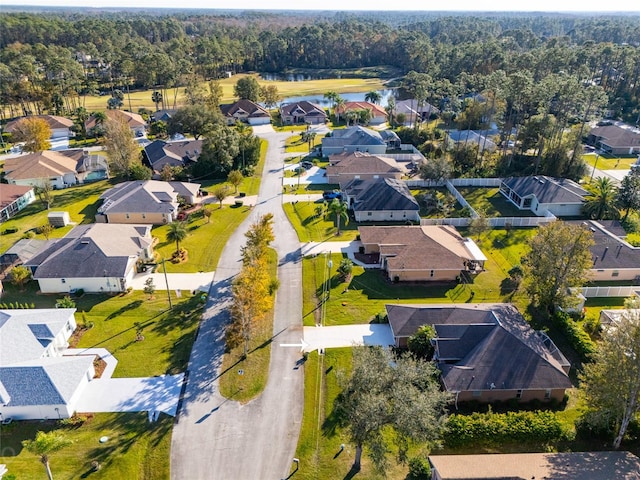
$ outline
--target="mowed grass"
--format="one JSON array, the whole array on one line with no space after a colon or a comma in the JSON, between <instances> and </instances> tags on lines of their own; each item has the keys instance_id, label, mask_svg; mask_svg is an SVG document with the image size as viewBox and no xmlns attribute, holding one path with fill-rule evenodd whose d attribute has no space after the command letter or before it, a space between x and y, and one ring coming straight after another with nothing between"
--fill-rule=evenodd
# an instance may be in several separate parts
<instances>
[{"instance_id":1,"label":"mowed grass","mask_svg":"<svg viewBox=\"0 0 640 480\"><path fill-rule=\"evenodd\" d=\"M187 237L180 243L180 247L188 250L188 258L186 262L173 264L169 261L176 250L176 243L167 241L167 234L169 227L165 225L156 227L152 230L152 235L159 239L155 249L159 257L166 259L165 265L168 273L191 273L203 271L213 271L216 267L223 249L229 237L248 215L251 207L245 205L240 207L224 205L220 208L218 204L214 204L209 222L200 209L191 214L186 221L188 233Z\"/></svg>"},{"instance_id":2,"label":"mowed grass","mask_svg":"<svg viewBox=\"0 0 640 480\"><path fill-rule=\"evenodd\" d=\"M18 480L25 479L37 480L47 478L44 467L37 456L22 448L21 441L34 439L37 431L57 431L72 442L72 445L50 455L50 465L54 478L74 480L88 478L97 480L104 479L167 480L170 474L170 449L171 431L174 419L162 413L155 423L148 423L147 412L115 414L103 413L92 415L81 427L62 427L55 421L31 421L15 422L8 426L3 426L0 435L0 464L6 464L9 474L15 475ZM99 471L93 472L91 462L98 461L102 467ZM110 439L105 443L100 443L99 439L105 435Z\"/></svg>"},{"instance_id":3,"label":"mowed grass","mask_svg":"<svg viewBox=\"0 0 640 480\"><path fill-rule=\"evenodd\" d=\"M499 192L499 188L471 187L461 187L457 189L464 198L475 210L484 212L486 217L525 217L536 216L532 211L520 210L504 198L504 196Z\"/></svg>"},{"instance_id":4,"label":"mowed grass","mask_svg":"<svg viewBox=\"0 0 640 480\"><path fill-rule=\"evenodd\" d=\"M606 154L598 154L597 163L596 165L596 153L588 153L583 155L584 161L591 166L601 170L629 170L632 164L634 164L637 160L637 156L617 156Z\"/></svg>"},{"instance_id":5,"label":"mowed grass","mask_svg":"<svg viewBox=\"0 0 640 480\"><path fill-rule=\"evenodd\" d=\"M303 131L298 135L293 135L287 138L285 142L285 153L303 153L308 154L315 146L321 145L324 135L317 135L313 138L312 142L307 142L303 140Z\"/></svg>"},{"instance_id":6,"label":"mowed grass","mask_svg":"<svg viewBox=\"0 0 640 480\"><path fill-rule=\"evenodd\" d=\"M284 210L296 231L301 242L307 242L312 241L316 242L327 241L351 241L355 239L357 235L357 225L355 221L345 225L344 219L341 219L341 234L337 237L337 227L334 215L328 213L322 201L314 202L301 202L283 204ZM319 206L324 212L318 215L316 210Z\"/></svg>"},{"instance_id":7,"label":"mowed grass","mask_svg":"<svg viewBox=\"0 0 640 480\"><path fill-rule=\"evenodd\" d=\"M97 182L53 191L54 200L49 212L44 204L38 199L21 211L16 216L5 222L0 227L0 233L8 229L17 228L17 233L0 234L0 251L4 252L29 231L35 232L36 228L48 223L47 216L50 211L65 211L69 213L71 221L80 224L95 223L95 215L99 206L99 198L102 193L114 185L106 180ZM54 229L49 237L53 238L64 237L73 227L67 227ZM36 234L34 238L45 239L43 235Z\"/></svg>"},{"instance_id":8,"label":"mowed grass","mask_svg":"<svg viewBox=\"0 0 640 480\"><path fill-rule=\"evenodd\" d=\"M219 379L220 393L226 398L242 402L247 402L261 393L267 384L270 360L271 344L273 333L273 319L274 311L272 307L263 318L253 324L246 358L244 358L244 344L239 345L225 353L222 366L222 373ZM271 278L276 278L277 264L277 252L271 248L269 252L268 267Z\"/></svg>"}]
</instances>

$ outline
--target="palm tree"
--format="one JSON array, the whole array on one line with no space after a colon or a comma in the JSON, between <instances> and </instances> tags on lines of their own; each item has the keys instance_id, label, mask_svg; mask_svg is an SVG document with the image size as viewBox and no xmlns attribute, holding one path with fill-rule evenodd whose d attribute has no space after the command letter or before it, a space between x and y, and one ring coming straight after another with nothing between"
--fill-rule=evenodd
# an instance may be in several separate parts
<instances>
[{"instance_id":1,"label":"palm tree","mask_svg":"<svg viewBox=\"0 0 640 480\"><path fill-rule=\"evenodd\" d=\"M158 111L158 104L162 102L163 102L163 96L162 92L158 91L154 91L151 98L154 103L155 103L156 111Z\"/></svg>"},{"instance_id":2,"label":"palm tree","mask_svg":"<svg viewBox=\"0 0 640 480\"><path fill-rule=\"evenodd\" d=\"M168 225L169 229L167 233L167 241L172 242L176 241L176 250L177 254L180 254L180 241L184 240L187 237L188 233L186 226L183 222L178 221L174 221Z\"/></svg>"},{"instance_id":3,"label":"palm tree","mask_svg":"<svg viewBox=\"0 0 640 480\"><path fill-rule=\"evenodd\" d=\"M340 121L340 111L343 107L345 104L345 99L339 96L335 99L334 104L334 113L336 117L338 124Z\"/></svg>"},{"instance_id":4,"label":"palm tree","mask_svg":"<svg viewBox=\"0 0 640 480\"><path fill-rule=\"evenodd\" d=\"M377 91L371 91L365 94L365 101L372 103L377 104L381 101L382 97L380 93Z\"/></svg>"},{"instance_id":5,"label":"palm tree","mask_svg":"<svg viewBox=\"0 0 640 480\"><path fill-rule=\"evenodd\" d=\"M22 443L23 447L32 453L39 456L41 462L44 466L49 480L54 480L50 469L49 460L49 455L56 452L72 443L71 441L54 431L46 433L42 431L38 431L34 440L24 440Z\"/></svg>"},{"instance_id":6,"label":"palm tree","mask_svg":"<svg viewBox=\"0 0 640 480\"><path fill-rule=\"evenodd\" d=\"M617 192L617 188L608 177L600 177L594 182L586 187L590 194L585 197L585 202L582 208L585 215L594 220L605 219L619 219L620 213L616 205Z\"/></svg>"},{"instance_id":7,"label":"palm tree","mask_svg":"<svg viewBox=\"0 0 640 480\"><path fill-rule=\"evenodd\" d=\"M324 94L324 99L329 100L332 104L332 108L334 108L338 98L339 98L339 94L334 91L329 91Z\"/></svg>"},{"instance_id":8,"label":"palm tree","mask_svg":"<svg viewBox=\"0 0 640 480\"><path fill-rule=\"evenodd\" d=\"M348 225L349 221L348 212L348 208L346 202L343 202L337 198L334 198L328 207L330 213L335 215L336 218L337 234L338 237L341 233L340 226L341 228L341 219L344 219L345 225Z\"/></svg>"}]
</instances>

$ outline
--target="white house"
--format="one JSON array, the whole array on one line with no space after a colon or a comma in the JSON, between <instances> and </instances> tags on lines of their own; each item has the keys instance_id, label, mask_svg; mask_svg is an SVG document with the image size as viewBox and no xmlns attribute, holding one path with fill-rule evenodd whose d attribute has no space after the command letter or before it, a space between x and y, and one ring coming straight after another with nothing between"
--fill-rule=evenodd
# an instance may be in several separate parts
<instances>
[{"instance_id":1,"label":"white house","mask_svg":"<svg viewBox=\"0 0 640 480\"><path fill-rule=\"evenodd\" d=\"M16 309L14 310L0 310L0 391L0 415L4 421L10 418L15 420L68 418L73 415L77 402L85 388L94 376L93 355L83 356L62 356L68 345L68 341L76 327L74 316L75 309Z\"/></svg>"},{"instance_id":2,"label":"white house","mask_svg":"<svg viewBox=\"0 0 640 480\"><path fill-rule=\"evenodd\" d=\"M500 188L500 193L521 210L529 210L539 216L546 216L548 212L556 216L580 216L584 198L589 193L572 180L555 178L540 175L524 177L511 177L503 179Z\"/></svg>"}]
</instances>

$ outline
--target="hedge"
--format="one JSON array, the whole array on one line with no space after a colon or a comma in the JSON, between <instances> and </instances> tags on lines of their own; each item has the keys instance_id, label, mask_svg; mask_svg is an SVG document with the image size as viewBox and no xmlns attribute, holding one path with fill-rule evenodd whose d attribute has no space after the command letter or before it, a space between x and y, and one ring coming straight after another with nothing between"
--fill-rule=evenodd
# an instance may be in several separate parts
<instances>
[{"instance_id":1,"label":"hedge","mask_svg":"<svg viewBox=\"0 0 640 480\"><path fill-rule=\"evenodd\" d=\"M546 443L565 438L567 435L555 412L547 411L517 411L519 412L495 413L491 412L485 413L476 412L469 415L454 414L448 417L445 438L445 445L452 448L482 444L494 444L527 442Z\"/></svg>"},{"instance_id":2,"label":"hedge","mask_svg":"<svg viewBox=\"0 0 640 480\"><path fill-rule=\"evenodd\" d=\"M553 323L563 334L572 347L581 357L582 361L588 361L591 355L595 352L596 346L588 334L579 323L575 322L567 312L557 311L553 317Z\"/></svg>"}]
</instances>

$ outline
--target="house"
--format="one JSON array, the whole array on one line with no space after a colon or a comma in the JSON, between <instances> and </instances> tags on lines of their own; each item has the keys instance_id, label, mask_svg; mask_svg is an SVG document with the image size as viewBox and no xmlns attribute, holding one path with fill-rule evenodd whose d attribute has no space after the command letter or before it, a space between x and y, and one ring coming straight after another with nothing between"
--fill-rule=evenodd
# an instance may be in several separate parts
<instances>
[{"instance_id":1,"label":"house","mask_svg":"<svg viewBox=\"0 0 640 480\"><path fill-rule=\"evenodd\" d=\"M521 210L530 210L538 216L546 216L550 213L556 216L580 216L584 199L589 193L575 182L568 179L561 179L538 175L539 176L515 177L510 177L503 179L500 188L502 195Z\"/></svg>"},{"instance_id":2,"label":"house","mask_svg":"<svg viewBox=\"0 0 640 480\"><path fill-rule=\"evenodd\" d=\"M6 221L35 200L34 188L31 186L4 184L0 184L0 223Z\"/></svg>"},{"instance_id":3,"label":"house","mask_svg":"<svg viewBox=\"0 0 640 480\"><path fill-rule=\"evenodd\" d=\"M440 372L440 379L444 389L455 395L456 403L466 401L490 402L516 400L520 402L562 400L566 389L572 386L568 375L570 364L545 333L533 330L515 307L511 304L458 304L386 305L390 325L397 347L405 347L410 336L416 333L422 325L431 325L435 331L435 337L432 341L435 349L434 359Z\"/></svg>"},{"instance_id":4,"label":"house","mask_svg":"<svg viewBox=\"0 0 640 480\"><path fill-rule=\"evenodd\" d=\"M271 123L271 116L268 110L254 102L246 99L241 99L232 104L219 105L222 113L226 120L228 125L232 125L239 121L253 125L261 125Z\"/></svg>"},{"instance_id":5,"label":"house","mask_svg":"<svg viewBox=\"0 0 640 480\"><path fill-rule=\"evenodd\" d=\"M489 133L479 131L467 130L448 130L446 134L450 143L454 145L476 145L481 153L485 151L490 152L495 152L498 148L495 142L490 139Z\"/></svg>"},{"instance_id":6,"label":"house","mask_svg":"<svg viewBox=\"0 0 640 480\"><path fill-rule=\"evenodd\" d=\"M338 184L343 185L355 179L368 180L380 178L391 178L400 179L407 171L405 167L394 160L390 158L378 156L363 152L356 151L332 155L329 158L329 164L326 169L327 182L331 184Z\"/></svg>"},{"instance_id":7,"label":"house","mask_svg":"<svg viewBox=\"0 0 640 480\"><path fill-rule=\"evenodd\" d=\"M587 143L607 153L615 155L627 155L640 153L640 129L634 127L620 122L602 122L600 125L592 129L587 138Z\"/></svg>"},{"instance_id":8,"label":"house","mask_svg":"<svg viewBox=\"0 0 640 480\"><path fill-rule=\"evenodd\" d=\"M350 210L352 208L356 222L377 221L406 221L420 222L419 212L420 206L404 182L395 178L379 178L371 180L354 179L342 187Z\"/></svg>"},{"instance_id":9,"label":"house","mask_svg":"<svg viewBox=\"0 0 640 480\"><path fill-rule=\"evenodd\" d=\"M38 152L7 159L4 164L5 178L9 184L28 186L42 186L44 182L48 180L54 189L61 189L73 185L108 178L108 168L106 158L98 155L92 155L81 149L70 149L72 150Z\"/></svg>"},{"instance_id":10,"label":"house","mask_svg":"<svg viewBox=\"0 0 640 480\"><path fill-rule=\"evenodd\" d=\"M316 104L306 101L302 101L294 103L286 104L280 107L280 113L283 124L310 124L314 125L326 123L328 118L327 115L322 107Z\"/></svg>"},{"instance_id":11,"label":"house","mask_svg":"<svg viewBox=\"0 0 640 480\"><path fill-rule=\"evenodd\" d=\"M322 150L323 156L328 156L345 152L349 153L359 151L374 154L384 154L387 149L387 138L382 136L382 132L378 132L361 126L355 126L344 129L334 130L331 135L323 137L322 142Z\"/></svg>"},{"instance_id":12,"label":"house","mask_svg":"<svg viewBox=\"0 0 640 480\"><path fill-rule=\"evenodd\" d=\"M141 115L123 110L115 109L109 109L104 112L108 120L125 122L129 126L135 136L143 136L146 132L147 124ZM94 129L99 126L99 122L95 115L91 115L85 122L85 130L90 133Z\"/></svg>"},{"instance_id":13,"label":"house","mask_svg":"<svg viewBox=\"0 0 640 480\"><path fill-rule=\"evenodd\" d=\"M44 249L51 241L40 240L36 239L20 239L1 255L0 256L0 275L6 274L9 270L15 266L23 265L25 263L38 253Z\"/></svg>"},{"instance_id":14,"label":"house","mask_svg":"<svg viewBox=\"0 0 640 480\"><path fill-rule=\"evenodd\" d=\"M62 355L68 346L68 341L76 327L74 316L75 309L64 309L24 309L0 310L0 398L0 415L2 419L24 420L69 418L74 414L76 405L86 386L94 378L93 355L66 356Z\"/></svg>"},{"instance_id":15,"label":"house","mask_svg":"<svg viewBox=\"0 0 640 480\"><path fill-rule=\"evenodd\" d=\"M175 114L177 110L171 109L165 109L163 110L158 110L152 114L151 119L154 121L158 121L169 122L169 121Z\"/></svg>"},{"instance_id":16,"label":"house","mask_svg":"<svg viewBox=\"0 0 640 480\"><path fill-rule=\"evenodd\" d=\"M168 182L153 180L147 181L131 181L121 183L103 193L99 199L103 201L97 212L96 222L108 223L153 224L158 225L172 222L177 218L179 207L179 195L189 204L195 203L200 188L200 184L182 182Z\"/></svg>"},{"instance_id":17,"label":"house","mask_svg":"<svg viewBox=\"0 0 640 480\"><path fill-rule=\"evenodd\" d=\"M594 452L531 453L457 455L430 455L428 459L432 469L431 480L456 480L505 479L588 480L640 480L640 459L631 453L624 451L598 451Z\"/></svg>"},{"instance_id":18,"label":"house","mask_svg":"<svg viewBox=\"0 0 640 480\"><path fill-rule=\"evenodd\" d=\"M472 239L461 237L453 226L363 226L358 228L365 255L378 258L377 262L386 273L389 279L395 282L402 281L434 281L438 282L455 281L462 275L481 272L484 268L484 263L487 259Z\"/></svg>"},{"instance_id":19,"label":"house","mask_svg":"<svg viewBox=\"0 0 640 480\"><path fill-rule=\"evenodd\" d=\"M145 163L157 174L161 172L163 168L167 164L172 167L186 167L197 161L202 149L203 140L183 140L172 142L167 142L160 140L156 140L145 146L143 150L143 158Z\"/></svg>"},{"instance_id":20,"label":"house","mask_svg":"<svg viewBox=\"0 0 640 480\"><path fill-rule=\"evenodd\" d=\"M370 102L362 101L347 101L335 108L335 114L345 118L351 112L358 112L364 110L369 110L371 114L371 118L368 124L375 125L379 125L384 124L387 120L387 114L384 108L379 105Z\"/></svg>"},{"instance_id":21,"label":"house","mask_svg":"<svg viewBox=\"0 0 640 480\"><path fill-rule=\"evenodd\" d=\"M65 238L57 239L26 262L25 266L31 269L34 279L38 281L41 293L64 293L80 289L89 292L122 292L127 290L136 272L137 263L153 261L151 229L150 225L104 224L77 225Z\"/></svg>"},{"instance_id":22,"label":"house","mask_svg":"<svg viewBox=\"0 0 640 480\"><path fill-rule=\"evenodd\" d=\"M6 124L3 130L8 133L14 133L16 127L20 121L26 118L35 118L44 120L49 126L51 130L51 139L69 138L75 135L71 130L74 124L72 120L64 117L52 115L35 115L27 117L22 117L11 121Z\"/></svg>"},{"instance_id":23,"label":"house","mask_svg":"<svg viewBox=\"0 0 640 480\"><path fill-rule=\"evenodd\" d=\"M632 282L640 280L640 247L635 247L624 240L625 233L620 226L619 222L605 221L571 221L567 223L580 224L591 230L594 242L590 248L593 264L589 273L589 278L593 281L628 281Z\"/></svg>"},{"instance_id":24,"label":"house","mask_svg":"<svg viewBox=\"0 0 640 480\"><path fill-rule=\"evenodd\" d=\"M427 121L433 115L438 115L441 111L431 104L424 102L420 102L415 99L398 100L393 109L393 115L396 116L402 114L405 118L404 125L410 125L417 121L422 122Z\"/></svg>"}]
</instances>

